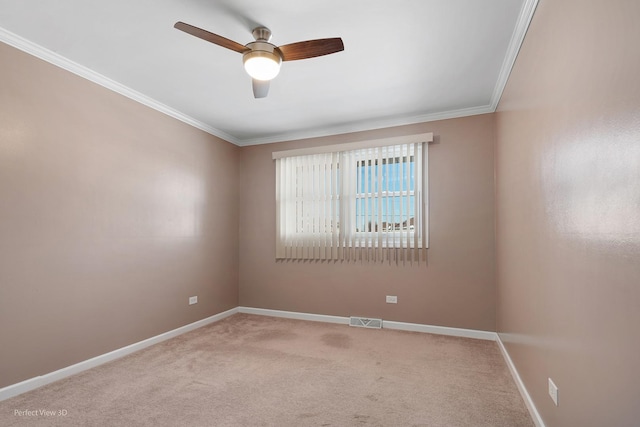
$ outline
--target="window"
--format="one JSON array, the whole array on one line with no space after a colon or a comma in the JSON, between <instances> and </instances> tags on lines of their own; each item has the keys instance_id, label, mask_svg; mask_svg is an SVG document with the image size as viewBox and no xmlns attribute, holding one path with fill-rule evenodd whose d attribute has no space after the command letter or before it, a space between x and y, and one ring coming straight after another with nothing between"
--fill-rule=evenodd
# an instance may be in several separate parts
<instances>
[{"instance_id":1,"label":"window","mask_svg":"<svg viewBox=\"0 0 640 427\"><path fill-rule=\"evenodd\" d=\"M276 160L276 199L277 213L276 259L356 260L379 261L387 260L418 261L422 259L421 249L427 248L427 229L426 165L427 148L423 143L432 141L432 133L407 137L393 138L365 143L345 144L273 153Z\"/></svg>"}]
</instances>

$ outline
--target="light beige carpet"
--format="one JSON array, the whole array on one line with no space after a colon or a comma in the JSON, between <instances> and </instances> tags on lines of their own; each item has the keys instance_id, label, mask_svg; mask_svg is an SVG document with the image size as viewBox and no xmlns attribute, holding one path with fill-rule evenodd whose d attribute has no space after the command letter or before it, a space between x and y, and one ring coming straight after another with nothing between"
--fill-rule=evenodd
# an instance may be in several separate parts
<instances>
[{"instance_id":1,"label":"light beige carpet","mask_svg":"<svg viewBox=\"0 0 640 427\"><path fill-rule=\"evenodd\" d=\"M533 423L495 342L389 330L371 330L339 325L239 314L96 368L0 403L0 426L54 425L65 426L426 426L434 427L479 426L532 427ZM36 415L19 415L16 411L36 411ZM46 416L42 411L55 411Z\"/></svg>"}]
</instances>

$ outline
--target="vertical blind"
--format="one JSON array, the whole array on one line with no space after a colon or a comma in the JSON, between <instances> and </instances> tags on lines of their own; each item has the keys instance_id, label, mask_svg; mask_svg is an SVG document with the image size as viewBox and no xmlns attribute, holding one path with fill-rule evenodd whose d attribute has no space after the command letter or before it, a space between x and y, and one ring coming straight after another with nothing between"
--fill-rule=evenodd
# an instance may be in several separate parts
<instances>
[{"instance_id":1,"label":"vertical blind","mask_svg":"<svg viewBox=\"0 0 640 427\"><path fill-rule=\"evenodd\" d=\"M306 155L302 150L274 153L276 164L276 259L419 262L424 259L428 241L427 200L427 151L423 143L431 140L433 134L422 134L409 143L396 143L392 145L379 145L385 142L397 142L396 138L360 148L361 144L345 144L317 149Z\"/></svg>"}]
</instances>

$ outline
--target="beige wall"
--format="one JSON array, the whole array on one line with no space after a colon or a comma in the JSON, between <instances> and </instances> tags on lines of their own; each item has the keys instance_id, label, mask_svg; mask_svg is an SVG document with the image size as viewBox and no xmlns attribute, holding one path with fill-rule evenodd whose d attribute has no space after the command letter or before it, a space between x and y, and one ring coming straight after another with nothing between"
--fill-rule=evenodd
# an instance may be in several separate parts
<instances>
[{"instance_id":1,"label":"beige wall","mask_svg":"<svg viewBox=\"0 0 640 427\"><path fill-rule=\"evenodd\" d=\"M382 130L242 148L241 154L240 237L240 304L245 306L343 316L356 315L417 323L484 330L495 330L494 235L493 162L494 115L483 115ZM346 142L433 131L436 140L429 148L430 230L430 248L428 252L428 265L408 266L370 263L322 262L275 262L275 166L271 156L272 152L286 149ZM385 304L385 295L398 295L398 305Z\"/></svg>"},{"instance_id":2,"label":"beige wall","mask_svg":"<svg viewBox=\"0 0 640 427\"><path fill-rule=\"evenodd\" d=\"M640 423L640 368L640 194L640 30L640 2L628 0L591 1L541 0L499 106L496 131L498 329L547 427L636 426ZM559 407L555 407L547 394L548 376L559 386Z\"/></svg>"},{"instance_id":3,"label":"beige wall","mask_svg":"<svg viewBox=\"0 0 640 427\"><path fill-rule=\"evenodd\" d=\"M0 43L0 289L0 387L59 369L237 306L238 246L237 242L238 214L237 198L238 148L56 67ZM198 295L199 303L189 307L187 302L190 295Z\"/></svg>"},{"instance_id":4,"label":"beige wall","mask_svg":"<svg viewBox=\"0 0 640 427\"><path fill-rule=\"evenodd\" d=\"M345 135L239 148L0 43L0 387L52 371L240 305L343 316L358 315L401 321L485 330L497 328L547 426L632 426L638 421L640 328L640 58L635 41L640 39L640 3L622 0L588 2L541 0L497 113ZM427 265L275 262L274 151L433 131L437 140L429 147L430 203L430 246ZM560 406L554 407L546 393L548 376L560 387ZM398 305L385 304L384 295L398 295ZM494 169L497 177L495 188L496 251L494 247ZM197 306L186 305L189 295L200 297Z\"/></svg>"}]
</instances>

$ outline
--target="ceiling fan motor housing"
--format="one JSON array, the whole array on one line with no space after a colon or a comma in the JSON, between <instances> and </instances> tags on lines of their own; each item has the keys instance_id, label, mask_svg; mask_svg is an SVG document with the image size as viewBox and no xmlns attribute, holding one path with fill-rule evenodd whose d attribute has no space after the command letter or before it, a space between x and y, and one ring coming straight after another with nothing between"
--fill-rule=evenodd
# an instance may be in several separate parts
<instances>
[{"instance_id":1,"label":"ceiling fan motor housing","mask_svg":"<svg viewBox=\"0 0 640 427\"><path fill-rule=\"evenodd\" d=\"M270 43L261 41L257 41L251 42L245 46L251 50L244 53L245 62L246 62L247 56L254 53L266 54L260 56L266 56L271 58L279 63L282 61L282 56L278 48L274 45Z\"/></svg>"}]
</instances>

